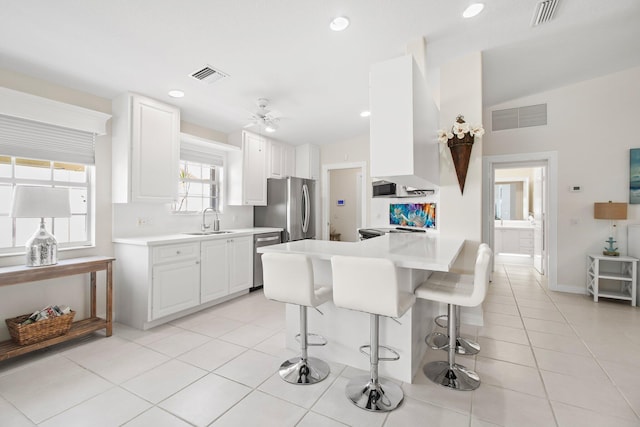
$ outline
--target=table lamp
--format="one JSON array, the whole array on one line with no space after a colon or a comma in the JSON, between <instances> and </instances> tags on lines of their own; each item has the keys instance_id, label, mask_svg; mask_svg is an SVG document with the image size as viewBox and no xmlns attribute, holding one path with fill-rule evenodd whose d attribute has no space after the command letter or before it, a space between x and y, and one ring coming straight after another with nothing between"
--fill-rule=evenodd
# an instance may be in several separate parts
<instances>
[{"instance_id":1,"label":"table lamp","mask_svg":"<svg viewBox=\"0 0 640 427\"><path fill-rule=\"evenodd\" d=\"M71 217L69 192L68 188L59 188L32 186L16 186L14 190L11 211L11 216L15 218L41 218L40 224L38 229L26 243L26 266L43 266L57 264L57 242L54 236L46 231L44 218Z\"/></svg>"},{"instance_id":2,"label":"table lamp","mask_svg":"<svg viewBox=\"0 0 640 427\"><path fill-rule=\"evenodd\" d=\"M627 219L627 203L614 203L610 201L608 202L594 203L594 219L605 219L610 220L610 237L606 242L610 245L604 248L603 254L607 256L619 256L618 248L612 245L617 242L614 240L615 228L615 220L623 220Z\"/></svg>"}]
</instances>

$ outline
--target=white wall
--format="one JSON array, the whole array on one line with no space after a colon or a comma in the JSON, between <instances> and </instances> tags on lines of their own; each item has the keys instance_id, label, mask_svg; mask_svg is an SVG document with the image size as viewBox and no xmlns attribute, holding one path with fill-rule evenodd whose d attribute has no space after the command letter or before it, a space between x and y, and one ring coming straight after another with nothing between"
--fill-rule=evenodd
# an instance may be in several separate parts
<instances>
[{"instance_id":1,"label":"white wall","mask_svg":"<svg viewBox=\"0 0 640 427\"><path fill-rule=\"evenodd\" d=\"M482 165L483 139L476 137L472 150L463 194L460 190L450 151L446 144L442 144L440 151L440 181L439 228L442 236L464 238L466 246L453 267L458 270L473 271L477 249L482 237L482 217L481 213L482 197ZM479 51L444 64L440 71L440 129L450 129L459 114L463 115L468 124L483 124L482 111L482 57Z\"/></svg>"},{"instance_id":2,"label":"white wall","mask_svg":"<svg viewBox=\"0 0 640 427\"><path fill-rule=\"evenodd\" d=\"M593 203L606 201L627 202L629 178L629 148L640 148L640 139L636 130L640 111L640 66L625 71L571 85L493 106L485 110L486 119L483 155L493 155L553 151L558 152L558 285L562 288L586 289L586 253L601 253L608 235L608 222L593 219ZM543 126L491 132L489 124L492 110L530 105L547 102L548 112L548 124ZM627 221L620 221L618 229L618 245L622 254L627 253L626 224L640 222L640 205L629 205ZM572 184L582 186L582 191L576 193L567 191Z\"/></svg>"}]
</instances>

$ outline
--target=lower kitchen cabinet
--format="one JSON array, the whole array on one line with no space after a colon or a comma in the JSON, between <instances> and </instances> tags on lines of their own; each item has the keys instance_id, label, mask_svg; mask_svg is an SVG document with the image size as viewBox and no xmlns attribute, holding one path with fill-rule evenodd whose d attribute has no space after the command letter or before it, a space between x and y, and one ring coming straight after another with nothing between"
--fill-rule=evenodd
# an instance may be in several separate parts
<instances>
[{"instance_id":1,"label":"lower kitchen cabinet","mask_svg":"<svg viewBox=\"0 0 640 427\"><path fill-rule=\"evenodd\" d=\"M253 285L253 241L252 237L241 237L232 239L229 248L229 294L248 289Z\"/></svg>"},{"instance_id":2,"label":"lower kitchen cabinet","mask_svg":"<svg viewBox=\"0 0 640 427\"><path fill-rule=\"evenodd\" d=\"M233 294L248 290L252 286L253 276L253 241L251 235L241 237L212 239L186 243L157 245L153 247L142 245L119 243L114 244L117 259L116 278L118 285L116 292L116 321L141 329L147 329L233 297Z\"/></svg>"},{"instance_id":3,"label":"lower kitchen cabinet","mask_svg":"<svg viewBox=\"0 0 640 427\"><path fill-rule=\"evenodd\" d=\"M199 260L189 260L158 265L154 265L152 269L152 296L151 321L195 306L200 304L200 264Z\"/></svg>"},{"instance_id":4,"label":"lower kitchen cabinet","mask_svg":"<svg viewBox=\"0 0 640 427\"><path fill-rule=\"evenodd\" d=\"M214 240L202 242L201 247L201 303L210 301L238 292L248 289L252 286L253 274L253 241L251 237L239 237L230 239Z\"/></svg>"}]
</instances>

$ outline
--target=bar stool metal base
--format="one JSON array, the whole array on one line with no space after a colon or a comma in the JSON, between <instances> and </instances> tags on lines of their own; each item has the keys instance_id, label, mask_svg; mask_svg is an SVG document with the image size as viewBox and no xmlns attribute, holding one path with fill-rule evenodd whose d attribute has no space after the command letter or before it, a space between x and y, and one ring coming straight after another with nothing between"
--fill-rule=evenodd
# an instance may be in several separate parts
<instances>
[{"instance_id":1,"label":"bar stool metal base","mask_svg":"<svg viewBox=\"0 0 640 427\"><path fill-rule=\"evenodd\" d=\"M359 376L350 380L346 387L346 396L359 408L374 412L387 412L393 410L399 406L402 401L404 396L401 388L396 384L385 379L379 379L376 381L371 380L369 376Z\"/></svg>"},{"instance_id":2,"label":"bar stool metal base","mask_svg":"<svg viewBox=\"0 0 640 427\"><path fill-rule=\"evenodd\" d=\"M474 355L479 353L480 349L480 345L475 342L459 336L456 339L456 348L455 350L456 354L465 355ZM441 349L446 350L448 347L448 336L441 333L434 333L429 335L427 343L432 349Z\"/></svg>"},{"instance_id":3,"label":"bar stool metal base","mask_svg":"<svg viewBox=\"0 0 640 427\"><path fill-rule=\"evenodd\" d=\"M480 377L474 372L461 365L457 364L450 365L447 361L435 361L427 364L423 367L423 371L426 377L432 381L442 386L458 390L469 391L477 389L480 384Z\"/></svg>"},{"instance_id":4,"label":"bar stool metal base","mask_svg":"<svg viewBox=\"0 0 640 427\"><path fill-rule=\"evenodd\" d=\"M306 360L299 357L295 357L282 363L279 370L279 375L287 382L294 384L315 384L325 379L329 375L330 369L329 365L322 360L312 357L308 357Z\"/></svg>"}]
</instances>

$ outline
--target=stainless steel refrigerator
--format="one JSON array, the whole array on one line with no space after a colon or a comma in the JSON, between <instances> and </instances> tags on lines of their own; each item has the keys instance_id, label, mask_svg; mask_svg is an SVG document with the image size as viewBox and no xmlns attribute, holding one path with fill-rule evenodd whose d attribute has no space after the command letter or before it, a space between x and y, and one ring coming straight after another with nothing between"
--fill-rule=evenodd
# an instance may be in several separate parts
<instances>
[{"instance_id":1,"label":"stainless steel refrigerator","mask_svg":"<svg viewBox=\"0 0 640 427\"><path fill-rule=\"evenodd\" d=\"M282 242L315 238L315 180L292 177L280 179L268 178L267 191L267 206L255 206L254 211L254 226L259 227L276 227L283 228Z\"/></svg>"}]
</instances>

